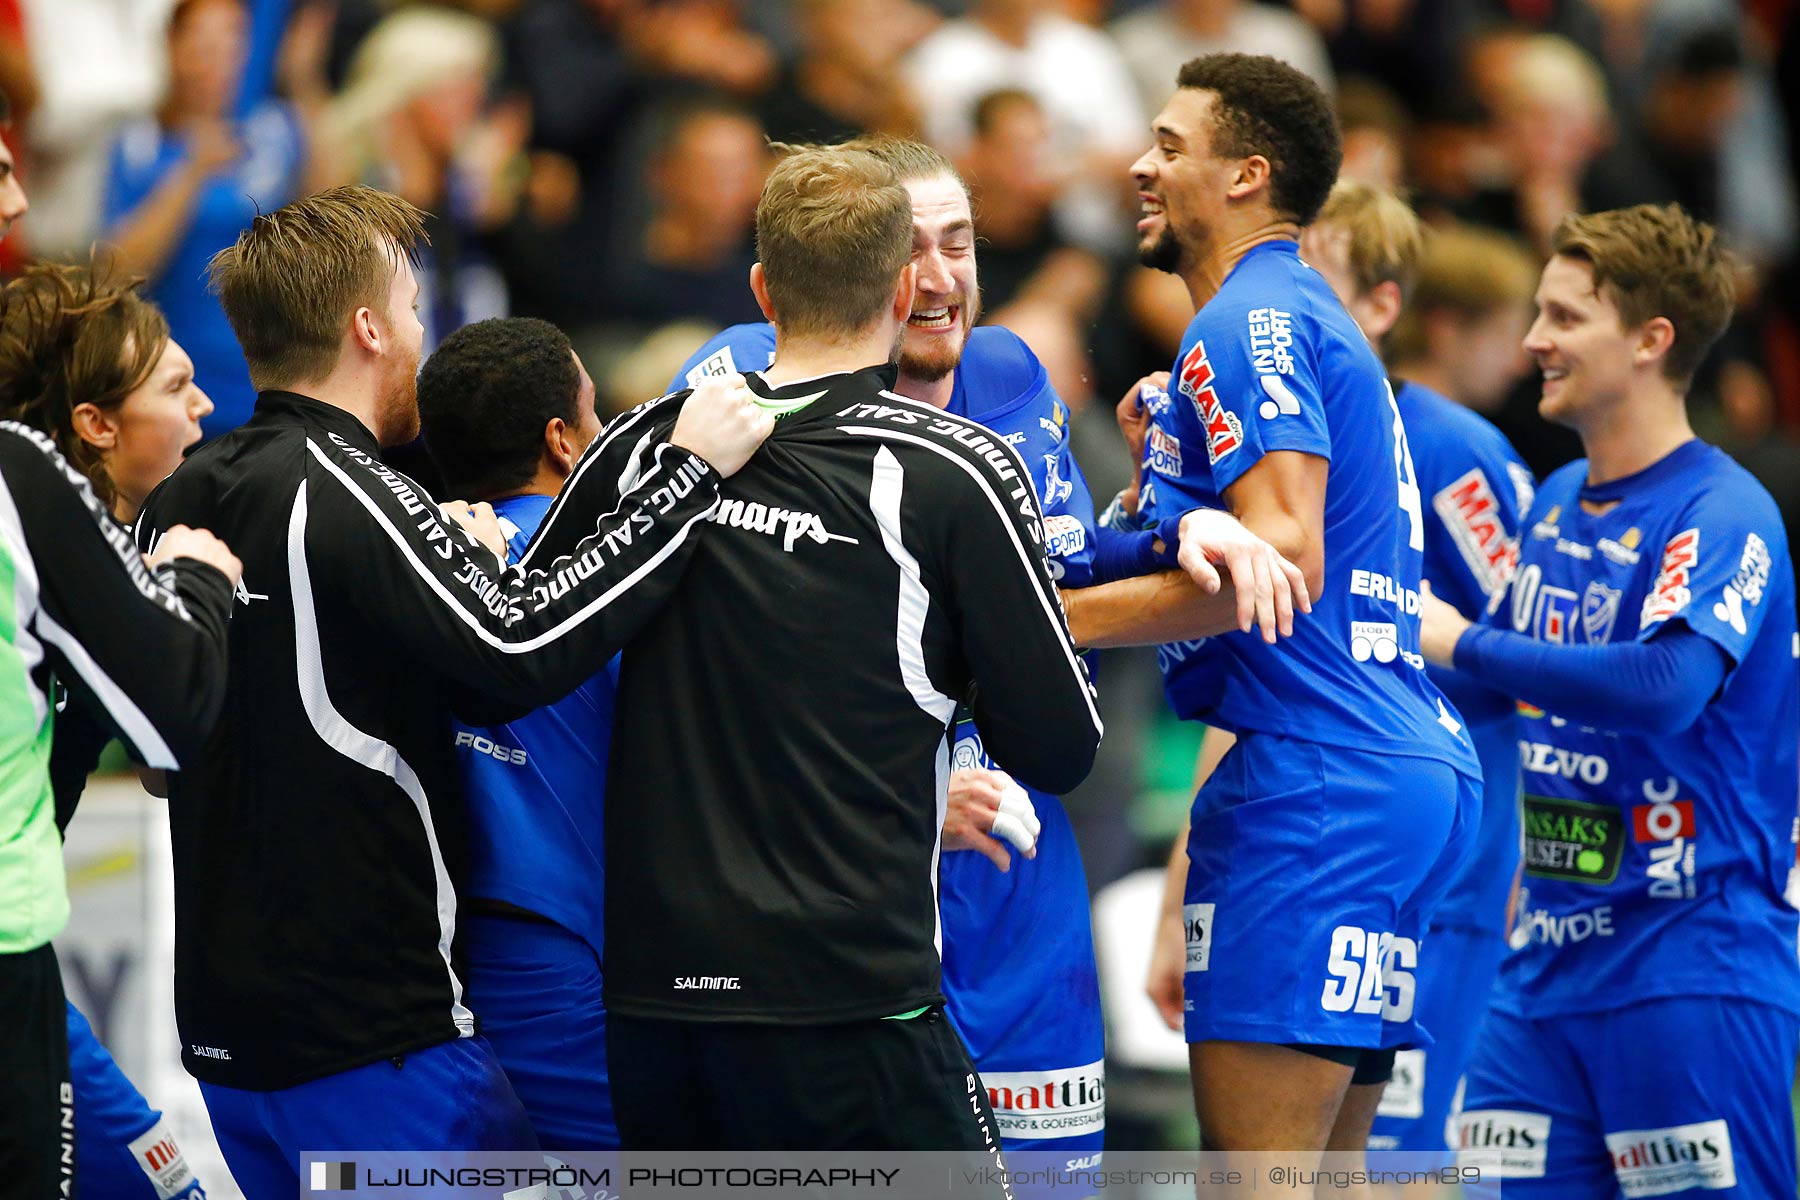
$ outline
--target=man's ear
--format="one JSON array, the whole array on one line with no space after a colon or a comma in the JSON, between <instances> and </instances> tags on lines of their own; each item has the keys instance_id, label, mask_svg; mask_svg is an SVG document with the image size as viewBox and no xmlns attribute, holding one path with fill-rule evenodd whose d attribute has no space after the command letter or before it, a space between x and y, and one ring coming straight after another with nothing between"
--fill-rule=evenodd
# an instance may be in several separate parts
<instances>
[{"instance_id":1,"label":"man's ear","mask_svg":"<svg viewBox=\"0 0 1800 1200\"><path fill-rule=\"evenodd\" d=\"M1376 341L1387 334L1397 321L1403 306L1401 291L1398 283L1390 280L1378 283L1367 294L1367 300L1373 312L1374 323L1377 327Z\"/></svg>"},{"instance_id":2,"label":"man's ear","mask_svg":"<svg viewBox=\"0 0 1800 1200\"><path fill-rule=\"evenodd\" d=\"M1633 349L1633 360L1635 365L1643 366L1655 364L1659 366L1672 348L1675 337L1675 327L1668 318L1659 316L1650 319L1641 327Z\"/></svg>"},{"instance_id":3,"label":"man's ear","mask_svg":"<svg viewBox=\"0 0 1800 1200\"><path fill-rule=\"evenodd\" d=\"M117 439L117 423L112 415L91 402L85 402L78 405L72 410L71 417L74 432L81 440L103 451L113 449Z\"/></svg>"},{"instance_id":4,"label":"man's ear","mask_svg":"<svg viewBox=\"0 0 1800 1200\"><path fill-rule=\"evenodd\" d=\"M1269 187L1272 179L1272 168L1268 158L1259 154L1254 154L1241 161L1228 189L1227 196L1232 199L1243 199L1254 195L1258 192Z\"/></svg>"},{"instance_id":5,"label":"man's ear","mask_svg":"<svg viewBox=\"0 0 1800 1200\"><path fill-rule=\"evenodd\" d=\"M750 284L753 295L765 319L771 323L776 323L775 310L769 295L763 266L759 261L750 267Z\"/></svg>"},{"instance_id":6,"label":"man's ear","mask_svg":"<svg viewBox=\"0 0 1800 1200\"><path fill-rule=\"evenodd\" d=\"M358 346L372 353L379 354L383 347L382 333L372 309L360 306L351 316L350 335Z\"/></svg>"},{"instance_id":7,"label":"man's ear","mask_svg":"<svg viewBox=\"0 0 1800 1200\"><path fill-rule=\"evenodd\" d=\"M543 437L543 454L547 463L552 466L560 477L566 479L572 471L579 454L569 433L569 428L562 418L551 418L546 424Z\"/></svg>"},{"instance_id":8,"label":"man's ear","mask_svg":"<svg viewBox=\"0 0 1800 1200\"><path fill-rule=\"evenodd\" d=\"M915 295L918 269L916 263L909 261L903 268L898 278L893 299L893 315L900 324L904 325L910 317Z\"/></svg>"}]
</instances>

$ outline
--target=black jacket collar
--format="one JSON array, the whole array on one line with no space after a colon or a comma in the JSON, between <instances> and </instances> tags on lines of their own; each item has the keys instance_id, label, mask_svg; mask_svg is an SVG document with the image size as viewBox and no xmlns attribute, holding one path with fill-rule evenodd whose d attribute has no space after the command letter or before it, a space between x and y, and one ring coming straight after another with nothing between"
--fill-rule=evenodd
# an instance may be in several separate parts
<instances>
[{"instance_id":1,"label":"black jacket collar","mask_svg":"<svg viewBox=\"0 0 1800 1200\"><path fill-rule=\"evenodd\" d=\"M345 441L369 454L379 456L381 448L375 435L356 417L343 409L295 392L280 390L265 390L258 394L252 418L255 423L297 424L337 434Z\"/></svg>"}]
</instances>

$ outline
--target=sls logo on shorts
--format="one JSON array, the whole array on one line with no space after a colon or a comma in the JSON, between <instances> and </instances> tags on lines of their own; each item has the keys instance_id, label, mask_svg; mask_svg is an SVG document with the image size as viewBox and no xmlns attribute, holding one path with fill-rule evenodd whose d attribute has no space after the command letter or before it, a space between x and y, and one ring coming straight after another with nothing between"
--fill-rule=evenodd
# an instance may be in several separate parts
<instances>
[{"instance_id":1,"label":"sls logo on shorts","mask_svg":"<svg viewBox=\"0 0 1800 1200\"><path fill-rule=\"evenodd\" d=\"M1379 1014L1384 1021L1403 1022L1412 1019L1416 989L1414 971L1419 966L1418 943L1412 938L1342 924L1333 930L1327 967L1327 976L1321 996L1321 1006L1325 1011L1369 1015Z\"/></svg>"},{"instance_id":2,"label":"sls logo on shorts","mask_svg":"<svg viewBox=\"0 0 1800 1200\"><path fill-rule=\"evenodd\" d=\"M1737 1183L1728 1124L1722 1119L1673 1127L1607 1133L1605 1139L1622 1195L1628 1200L1670 1194L1694 1189L1717 1190L1736 1187Z\"/></svg>"},{"instance_id":3,"label":"sls logo on shorts","mask_svg":"<svg viewBox=\"0 0 1800 1200\"><path fill-rule=\"evenodd\" d=\"M1185 972L1203 972L1209 970L1210 946L1213 930L1215 905L1211 903L1193 903L1182 906L1185 947Z\"/></svg>"},{"instance_id":4,"label":"sls logo on shorts","mask_svg":"<svg viewBox=\"0 0 1800 1200\"><path fill-rule=\"evenodd\" d=\"M1519 1110L1488 1109L1464 1111L1455 1122L1453 1148L1457 1151L1458 1166L1478 1168L1486 1175L1498 1178L1540 1178L1544 1176L1552 1118L1544 1114Z\"/></svg>"},{"instance_id":5,"label":"sls logo on shorts","mask_svg":"<svg viewBox=\"0 0 1800 1200\"><path fill-rule=\"evenodd\" d=\"M1209 462L1214 464L1241 447L1243 443L1242 423L1237 415L1224 408L1212 386L1215 375L1207 356L1203 341L1197 340L1183 362L1179 375L1179 388L1193 403L1205 433Z\"/></svg>"}]
</instances>

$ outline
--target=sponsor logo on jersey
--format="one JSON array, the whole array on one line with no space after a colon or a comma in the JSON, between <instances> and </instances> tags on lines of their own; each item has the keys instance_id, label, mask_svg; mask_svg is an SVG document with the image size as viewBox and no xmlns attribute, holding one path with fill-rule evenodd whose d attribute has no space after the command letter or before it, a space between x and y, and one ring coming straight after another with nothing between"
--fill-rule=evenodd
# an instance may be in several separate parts
<instances>
[{"instance_id":1,"label":"sponsor logo on jersey","mask_svg":"<svg viewBox=\"0 0 1800 1200\"><path fill-rule=\"evenodd\" d=\"M1237 415L1224 408L1212 386L1215 376L1207 357L1203 341L1197 340L1180 369L1178 387L1194 405L1204 430L1209 462L1215 464L1241 447L1243 443L1242 424Z\"/></svg>"},{"instance_id":2,"label":"sponsor logo on jersey","mask_svg":"<svg viewBox=\"0 0 1800 1200\"><path fill-rule=\"evenodd\" d=\"M1464 1111L1455 1121L1453 1147L1457 1152L1458 1167L1478 1168L1485 1176L1499 1178L1539 1178L1544 1176L1552 1118L1545 1114L1520 1110L1478 1109Z\"/></svg>"},{"instance_id":3,"label":"sponsor logo on jersey","mask_svg":"<svg viewBox=\"0 0 1800 1200\"><path fill-rule=\"evenodd\" d=\"M1151 425L1146 450L1145 464L1149 469L1170 477L1179 477L1182 473L1182 459L1180 441L1159 426Z\"/></svg>"},{"instance_id":4,"label":"sponsor logo on jersey","mask_svg":"<svg viewBox=\"0 0 1800 1200\"><path fill-rule=\"evenodd\" d=\"M1195 655L1205 643L1207 639L1195 639L1184 641L1167 643L1157 646L1158 670L1165 674Z\"/></svg>"},{"instance_id":5,"label":"sponsor logo on jersey","mask_svg":"<svg viewBox=\"0 0 1800 1200\"><path fill-rule=\"evenodd\" d=\"M460 730L455 734L454 744L455 748L467 748L479 755L486 755L501 763L513 765L525 765L528 760L527 752L523 748L506 746L498 744L488 737L465 730Z\"/></svg>"},{"instance_id":6,"label":"sponsor logo on jersey","mask_svg":"<svg viewBox=\"0 0 1800 1200\"><path fill-rule=\"evenodd\" d=\"M1167 413L1172 402L1169 392L1160 386L1146 383L1142 386L1139 393L1141 405L1154 417L1160 417Z\"/></svg>"},{"instance_id":7,"label":"sponsor logo on jersey","mask_svg":"<svg viewBox=\"0 0 1800 1200\"><path fill-rule=\"evenodd\" d=\"M1533 538L1540 540L1555 538L1559 536L1560 530L1558 523L1561 511L1560 505L1553 505L1545 515L1543 519L1534 524L1532 531Z\"/></svg>"},{"instance_id":8,"label":"sponsor logo on jersey","mask_svg":"<svg viewBox=\"0 0 1800 1200\"><path fill-rule=\"evenodd\" d=\"M1698 528L1690 528L1675 535L1665 545L1658 574L1643 602L1640 618L1640 629L1668 619L1683 610L1691 600L1690 585L1692 571L1697 564L1700 535Z\"/></svg>"},{"instance_id":9,"label":"sponsor logo on jersey","mask_svg":"<svg viewBox=\"0 0 1800 1200\"><path fill-rule=\"evenodd\" d=\"M1319 1003L1327 1012L1353 1012L1365 1015L1379 1014L1385 1022L1405 1022L1412 1018L1416 990L1415 971L1418 966L1418 947L1415 939L1349 925L1340 925L1333 930L1326 969L1327 976Z\"/></svg>"},{"instance_id":10,"label":"sponsor logo on jersey","mask_svg":"<svg viewBox=\"0 0 1800 1200\"><path fill-rule=\"evenodd\" d=\"M1193 903L1182 906L1185 947L1185 972L1204 972L1209 969L1210 949L1214 924L1214 903Z\"/></svg>"},{"instance_id":11,"label":"sponsor logo on jersey","mask_svg":"<svg viewBox=\"0 0 1800 1200\"><path fill-rule=\"evenodd\" d=\"M1671 1127L1613 1132L1604 1134L1622 1196L1629 1200L1692 1190L1719 1190L1737 1187L1729 1126L1725 1120L1714 1120Z\"/></svg>"},{"instance_id":12,"label":"sponsor logo on jersey","mask_svg":"<svg viewBox=\"0 0 1800 1200\"><path fill-rule=\"evenodd\" d=\"M1443 525L1450 533L1471 573L1485 594L1491 595L1507 581L1517 560L1517 543L1507 536L1501 517L1500 505L1484 473L1476 466L1434 495L1432 504Z\"/></svg>"},{"instance_id":13,"label":"sponsor logo on jersey","mask_svg":"<svg viewBox=\"0 0 1800 1200\"><path fill-rule=\"evenodd\" d=\"M1044 518L1045 553L1053 558L1081 552L1086 546L1085 528L1079 519L1068 515L1060 514Z\"/></svg>"},{"instance_id":14,"label":"sponsor logo on jersey","mask_svg":"<svg viewBox=\"0 0 1800 1200\"><path fill-rule=\"evenodd\" d=\"M1545 710L1521 700L1515 702L1516 713L1528 719L1542 719L1546 714Z\"/></svg>"},{"instance_id":15,"label":"sponsor logo on jersey","mask_svg":"<svg viewBox=\"0 0 1800 1200\"><path fill-rule=\"evenodd\" d=\"M152 1128L128 1144L129 1152L150 1181L158 1200L171 1200L194 1184L194 1175L165 1121L159 1119Z\"/></svg>"},{"instance_id":16,"label":"sponsor logo on jersey","mask_svg":"<svg viewBox=\"0 0 1800 1200\"><path fill-rule=\"evenodd\" d=\"M1619 539L1599 538L1596 545L1602 554L1610 560L1621 565L1633 566L1639 562L1641 555L1637 550L1642 538L1641 529L1632 525Z\"/></svg>"},{"instance_id":17,"label":"sponsor logo on jersey","mask_svg":"<svg viewBox=\"0 0 1800 1200\"><path fill-rule=\"evenodd\" d=\"M1072 495L1073 486L1071 482L1061 478L1059 472L1060 465L1058 455L1053 453L1044 455L1045 473L1041 503L1046 508L1054 507L1066 500Z\"/></svg>"},{"instance_id":18,"label":"sponsor logo on jersey","mask_svg":"<svg viewBox=\"0 0 1800 1200\"><path fill-rule=\"evenodd\" d=\"M1406 587L1391 577L1380 572L1353 568L1350 586L1351 594L1370 597L1396 605L1405 615L1418 615L1421 610L1420 596L1416 590Z\"/></svg>"},{"instance_id":19,"label":"sponsor logo on jersey","mask_svg":"<svg viewBox=\"0 0 1800 1200\"><path fill-rule=\"evenodd\" d=\"M1593 556L1593 548L1585 544L1575 542L1558 536L1554 546L1555 551L1581 561L1590 561Z\"/></svg>"},{"instance_id":20,"label":"sponsor logo on jersey","mask_svg":"<svg viewBox=\"0 0 1800 1200\"><path fill-rule=\"evenodd\" d=\"M1695 837L1696 827L1693 801L1681 800L1634 806L1632 811L1634 839L1637 843L1661 842L1679 838Z\"/></svg>"},{"instance_id":21,"label":"sponsor logo on jersey","mask_svg":"<svg viewBox=\"0 0 1800 1200\"><path fill-rule=\"evenodd\" d=\"M215 1047L196 1045L190 1045L190 1051L194 1056L229 1062L232 1058L231 1053L227 1050Z\"/></svg>"},{"instance_id":22,"label":"sponsor logo on jersey","mask_svg":"<svg viewBox=\"0 0 1800 1200\"><path fill-rule=\"evenodd\" d=\"M1378 1105L1377 1116L1405 1120L1417 1119L1423 1116L1426 1063L1426 1051L1421 1049L1407 1049L1396 1051L1390 1079L1383 1091Z\"/></svg>"},{"instance_id":23,"label":"sponsor logo on jersey","mask_svg":"<svg viewBox=\"0 0 1800 1200\"><path fill-rule=\"evenodd\" d=\"M1531 944L1559 947L1581 943L1591 937L1609 938L1615 935L1611 904L1573 912L1556 913L1544 908L1530 908L1529 889L1521 889L1518 912L1511 941L1513 949L1521 949Z\"/></svg>"},{"instance_id":24,"label":"sponsor logo on jersey","mask_svg":"<svg viewBox=\"0 0 1800 1200\"><path fill-rule=\"evenodd\" d=\"M1372 661L1383 664L1391 663L1398 656L1398 630L1396 624L1389 622L1352 622L1350 651L1354 660L1361 663Z\"/></svg>"},{"instance_id":25,"label":"sponsor logo on jersey","mask_svg":"<svg viewBox=\"0 0 1800 1200\"><path fill-rule=\"evenodd\" d=\"M1528 513L1535 499L1535 481L1530 470L1522 464L1509 461L1504 465L1514 491L1517 511L1521 518Z\"/></svg>"},{"instance_id":26,"label":"sponsor logo on jersey","mask_svg":"<svg viewBox=\"0 0 1800 1200\"><path fill-rule=\"evenodd\" d=\"M816 514L736 499L721 498L709 517L709 522L737 529L781 537L783 551L791 553L802 537L821 545L835 541L855 545L859 544L856 538L829 532Z\"/></svg>"},{"instance_id":27,"label":"sponsor logo on jersey","mask_svg":"<svg viewBox=\"0 0 1800 1200\"><path fill-rule=\"evenodd\" d=\"M704 977L675 977L673 984L674 990L741 990L740 977L702 976Z\"/></svg>"},{"instance_id":28,"label":"sponsor logo on jersey","mask_svg":"<svg viewBox=\"0 0 1800 1200\"><path fill-rule=\"evenodd\" d=\"M1578 780L1591 786L1598 786L1604 783L1610 774L1610 764L1604 757L1583 753L1552 745L1527 741L1520 741L1521 765L1528 771L1560 777L1569 780Z\"/></svg>"},{"instance_id":29,"label":"sponsor logo on jersey","mask_svg":"<svg viewBox=\"0 0 1800 1200\"><path fill-rule=\"evenodd\" d=\"M1025 444L1029 435L1022 431L1002 435L1002 438L1007 444L1016 448Z\"/></svg>"},{"instance_id":30,"label":"sponsor logo on jersey","mask_svg":"<svg viewBox=\"0 0 1800 1200\"><path fill-rule=\"evenodd\" d=\"M1067 414L1065 409L1059 402L1053 404L1052 415L1048 418L1041 416L1037 418L1040 428L1050 435L1059 446L1066 435L1067 430L1066 426Z\"/></svg>"},{"instance_id":31,"label":"sponsor logo on jersey","mask_svg":"<svg viewBox=\"0 0 1800 1200\"><path fill-rule=\"evenodd\" d=\"M1048 1071L982 1072L981 1077L1002 1136L1020 1139L1042 1139L1099 1133L1104 1129L1105 1076L1103 1060L1081 1066Z\"/></svg>"},{"instance_id":32,"label":"sponsor logo on jersey","mask_svg":"<svg viewBox=\"0 0 1800 1200\"><path fill-rule=\"evenodd\" d=\"M1293 336L1291 313L1272 308L1259 308L1249 311L1247 326L1253 370L1260 375L1270 374L1291 376L1294 372L1292 353Z\"/></svg>"},{"instance_id":33,"label":"sponsor logo on jersey","mask_svg":"<svg viewBox=\"0 0 1800 1200\"><path fill-rule=\"evenodd\" d=\"M1724 590L1720 601L1714 605L1713 612L1716 618L1727 623L1740 635L1747 635L1746 604L1753 607L1759 603L1769 578L1772 562L1766 543L1753 531L1747 537L1738 572Z\"/></svg>"},{"instance_id":34,"label":"sponsor logo on jersey","mask_svg":"<svg viewBox=\"0 0 1800 1200\"><path fill-rule=\"evenodd\" d=\"M1525 870L1528 875L1580 883L1609 884L1616 878L1622 856L1623 830L1618 809L1609 806L1525 794L1522 799L1525 842Z\"/></svg>"},{"instance_id":35,"label":"sponsor logo on jersey","mask_svg":"<svg viewBox=\"0 0 1800 1200\"><path fill-rule=\"evenodd\" d=\"M261 594L250 591L244 578L240 575L234 591L234 600L248 607L252 601L267 601L270 597L266 594Z\"/></svg>"},{"instance_id":36,"label":"sponsor logo on jersey","mask_svg":"<svg viewBox=\"0 0 1800 1200\"><path fill-rule=\"evenodd\" d=\"M1260 403L1258 413L1263 420L1273 420L1283 415L1297 415L1303 410L1300 401L1279 375L1258 375L1259 383L1267 398Z\"/></svg>"},{"instance_id":37,"label":"sponsor logo on jersey","mask_svg":"<svg viewBox=\"0 0 1800 1200\"><path fill-rule=\"evenodd\" d=\"M729 346L723 346L697 364L686 373L685 381L690 388L697 387L707 379L739 373Z\"/></svg>"},{"instance_id":38,"label":"sponsor logo on jersey","mask_svg":"<svg viewBox=\"0 0 1800 1200\"><path fill-rule=\"evenodd\" d=\"M1603 644L1609 641L1619 612L1622 590L1610 588L1596 580L1590 582L1582 596L1581 623L1585 640L1590 644Z\"/></svg>"}]
</instances>

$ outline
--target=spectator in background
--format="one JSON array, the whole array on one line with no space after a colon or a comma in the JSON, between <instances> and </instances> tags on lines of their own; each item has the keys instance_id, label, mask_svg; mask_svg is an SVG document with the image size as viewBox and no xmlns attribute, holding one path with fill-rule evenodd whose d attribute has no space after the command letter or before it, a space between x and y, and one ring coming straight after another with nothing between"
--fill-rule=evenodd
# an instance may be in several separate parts
<instances>
[{"instance_id":1,"label":"spectator in background","mask_svg":"<svg viewBox=\"0 0 1800 1200\"><path fill-rule=\"evenodd\" d=\"M1418 280L1385 341L1385 355L1391 372L1492 418L1508 391L1523 377L1530 365L1521 345L1529 320L1536 279L1532 261L1517 241L1491 232L1466 228L1448 228L1428 234L1418 271Z\"/></svg>"},{"instance_id":2,"label":"spectator in background","mask_svg":"<svg viewBox=\"0 0 1800 1200\"><path fill-rule=\"evenodd\" d=\"M1411 129L1411 116L1391 90L1373 79L1359 76L1345 79L1341 84L1335 101L1344 141L1344 159L1339 178L1366 184L1383 191L1398 192L1405 184L1406 150Z\"/></svg>"},{"instance_id":3,"label":"spectator in background","mask_svg":"<svg viewBox=\"0 0 1800 1200\"><path fill-rule=\"evenodd\" d=\"M483 123L489 79L499 64L500 41L491 23L465 13L430 7L402 9L382 21L361 44L352 61L347 86L329 111L332 132L357 180L401 196L425 213L428 244L420 245L415 273L420 285L419 312L425 331L425 354L464 323L508 315L507 284L481 245L484 232L510 214L510 198L500 184L499 173L523 145L527 118L522 105L508 106Z\"/></svg>"},{"instance_id":4,"label":"spectator in background","mask_svg":"<svg viewBox=\"0 0 1800 1200\"><path fill-rule=\"evenodd\" d=\"M757 319L760 314L748 283L750 266L757 260L752 238L755 207L769 163L763 132L755 117L726 101L707 100L679 104L660 113L662 129L645 169L644 188L651 203L640 233L601 263L600 287L614 323L637 332L683 318L700 318L723 326Z\"/></svg>"},{"instance_id":5,"label":"spectator in background","mask_svg":"<svg viewBox=\"0 0 1800 1200\"><path fill-rule=\"evenodd\" d=\"M148 295L167 315L172 333L193 358L196 383L216 404L202 425L208 436L224 432L247 419L255 396L241 350L216 300L206 292L205 266L212 253L230 244L258 213L281 206L305 188L309 137L289 105L265 100L239 120L232 118L248 46L248 15L242 0L177 0L168 24L169 89L158 112L125 127L112 151L104 207L109 239L116 244L128 267L149 277Z\"/></svg>"},{"instance_id":6,"label":"spectator in background","mask_svg":"<svg viewBox=\"0 0 1800 1200\"><path fill-rule=\"evenodd\" d=\"M1301 15L1284 7L1245 0L1162 0L1114 20L1107 28L1125 58L1146 109L1158 108L1168 96L1168 82L1189 59L1212 53L1234 52L1278 58L1308 75L1330 96L1335 88L1335 79L1322 37Z\"/></svg>"},{"instance_id":7,"label":"spectator in background","mask_svg":"<svg viewBox=\"0 0 1800 1200\"><path fill-rule=\"evenodd\" d=\"M1056 218L1057 179L1052 171L1049 121L1043 109L1028 92L1008 88L982 97L975 106L974 137L957 164L969 188L982 252L982 308L993 314L1017 301L1050 306L1071 322L1085 324L1097 302L1105 282L1105 266L1095 255L1064 237Z\"/></svg>"},{"instance_id":8,"label":"spectator in background","mask_svg":"<svg viewBox=\"0 0 1800 1200\"><path fill-rule=\"evenodd\" d=\"M1052 160L1066 172L1059 182L1058 215L1069 238L1098 251L1125 247L1130 224L1122 219L1130 193L1127 167L1141 148L1146 112L1119 51L1105 35L1060 14L1052 0L974 0L967 17L946 23L921 43L906 61L906 75L921 105L926 139L954 158L967 150L973 131L975 101L996 88L1016 88L1034 96L1050 120Z\"/></svg>"},{"instance_id":9,"label":"spectator in background","mask_svg":"<svg viewBox=\"0 0 1800 1200\"><path fill-rule=\"evenodd\" d=\"M771 140L792 143L835 143L870 134L911 135L918 123L917 107L899 71L900 58L931 28L931 14L912 0L795 0L792 15L800 36L801 52L760 103L760 117Z\"/></svg>"}]
</instances>

